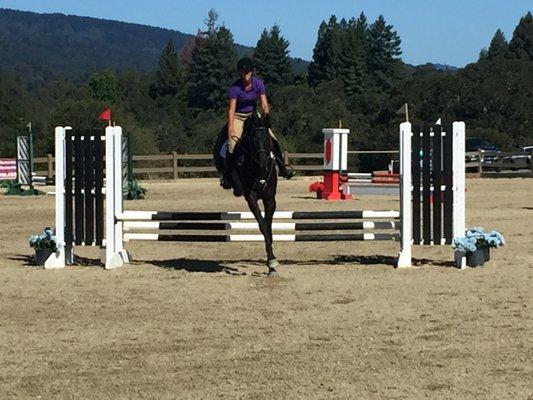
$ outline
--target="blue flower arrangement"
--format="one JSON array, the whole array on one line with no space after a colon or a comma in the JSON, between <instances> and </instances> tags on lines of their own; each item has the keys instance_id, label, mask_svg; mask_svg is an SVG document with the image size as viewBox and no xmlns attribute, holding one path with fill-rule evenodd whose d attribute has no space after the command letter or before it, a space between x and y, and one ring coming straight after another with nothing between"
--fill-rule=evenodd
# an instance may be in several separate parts
<instances>
[{"instance_id":1,"label":"blue flower arrangement","mask_svg":"<svg viewBox=\"0 0 533 400\"><path fill-rule=\"evenodd\" d=\"M496 231L488 232L490 233L485 232L483 228L477 227L476 228L472 228L466 231L465 235L454 239L453 244L453 249L466 253L470 253L484 247L495 248L505 245L505 238L500 232Z\"/></svg>"},{"instance_id":2,"label":"blue flower arrangement","mask_svg":"<svg viewBox=\"0 0 533 400\"><path fill-rule=\"evenodd\" d=\"M53 230L48 227L44 229L43 234L37 235L31 235L29 239L29 243L31 247L37 250L48 249L55 252L61 249L63 245L58 242L57 238L54 234Z\"/></svg>"}]
</instances>

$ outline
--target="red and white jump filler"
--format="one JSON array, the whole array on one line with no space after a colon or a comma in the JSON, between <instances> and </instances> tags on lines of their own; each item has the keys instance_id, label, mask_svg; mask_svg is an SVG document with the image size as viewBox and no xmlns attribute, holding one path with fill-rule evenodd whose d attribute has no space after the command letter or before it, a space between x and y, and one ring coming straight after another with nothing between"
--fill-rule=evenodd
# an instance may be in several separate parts
<instances>
[{"instance_id":1,"label":"red and white jump filler","mask_svg":"<svg viewBox=\"0 0 533 400\"><path fill-rule=\"evenodd\" d=\"M350 129L332 128L326 128L322 130L324 137L324 162L323 166L324 174L324 179L323 186L319 192L320 198L327 200L337 200L352 199L351 195L339 189L341 183L340 181L341 173L347 171L348 134L350 133Z\"/></svg>"}]
</instances>

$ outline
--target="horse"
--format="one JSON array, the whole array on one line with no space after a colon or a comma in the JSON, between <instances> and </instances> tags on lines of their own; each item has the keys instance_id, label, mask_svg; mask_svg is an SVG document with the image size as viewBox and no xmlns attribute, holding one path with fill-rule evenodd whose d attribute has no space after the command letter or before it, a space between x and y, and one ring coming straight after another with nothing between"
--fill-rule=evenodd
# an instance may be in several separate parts
<instances>
[{"instance_id":1,"label":"horse","mask_svg":"<svg viewBox=\"0 0 533 400\"><path fill-rule=\"evenodd\" d=\"M242 139L236 144L234 152L235 164L233 173L234 193L241 192L245 199L250 210L254 216L264 237L267 256L268 275L277 275L276 267L280 265L273 252L272 222L276 207L277 174L273 140L269 132L270 124L268 118L258 117L254 112L244 123ZM223 128L220 133L213 154L216 168L221 174L224 169L224 162L220 150L227 136L227 129ZM259 204L259 200L263 201L264 217L261 211Z\"/></svg>"}]
</instances>

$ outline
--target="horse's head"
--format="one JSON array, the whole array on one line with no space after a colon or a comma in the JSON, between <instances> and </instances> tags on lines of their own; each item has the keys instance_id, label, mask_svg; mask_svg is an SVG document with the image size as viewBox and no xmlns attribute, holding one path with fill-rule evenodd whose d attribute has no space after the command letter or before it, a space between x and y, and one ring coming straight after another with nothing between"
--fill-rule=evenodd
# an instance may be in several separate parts
<instances>
[{"instance_id":1,"label":"horse's head","mask_svg":"<svg viewBox=\"0 0 533 400\"><path fill-rule=\"evenodd\" d=\"M255 115L247 119L244 126L244 135L246 150L251 161L251 167L255 169L255 177L257 182L262 186L266 184L271 176L271 174L275 174L274 158L273 151L272 139L269 132L269 119L255 116Z\"/></svg>"}]
</instances>

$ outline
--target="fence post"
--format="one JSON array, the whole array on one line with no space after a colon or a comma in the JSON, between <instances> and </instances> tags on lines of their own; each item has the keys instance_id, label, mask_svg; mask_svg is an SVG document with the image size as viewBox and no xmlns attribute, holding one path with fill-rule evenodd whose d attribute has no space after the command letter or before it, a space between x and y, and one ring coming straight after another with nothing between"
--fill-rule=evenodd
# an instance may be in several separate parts
<instances>
[{"instance_id":1,"label":"fence post","mask_svg":"<svg viewBox=\"0 0 533 400\"><path fill-rule=\"evenodd\" d=\"M483 171L483 166L482 162L483 158L483 150L479 149L478 150L478 160L479 164L478 169L479 174L481 175Z\"/></svg>"},{"instance_id":2,"label":"fence post","mask_svg":"<svg viewBox=\"0 0 533 400\"><path fill-rule=\"evenodd\" d=\"M177 179L178 177L178 172L177 167L178 169L177 156L177 152L175 151L172 152L173 170L173 179Z\"/></svg>"},{"instance_id":3,"label":"fence post","mask_svg":"<svg viewBox=\"0 0 533 400\"><path fill-rule=\"evenodd\" d=\"M48 153L47 156L47 180L51 180L54 174L53 163L53 155Z\"/></svg>"},{"instance_id":4,"label":"fence post","mask_svg":"<svg viewBox=\"0 0 533 400\"><path fill-rule=\"evenodd\" d=\"M284 151L283 154L283 161L285 165L290 165L289 158L290 158L289 153L288 151Z\"/></svg>"}]
</instances>

